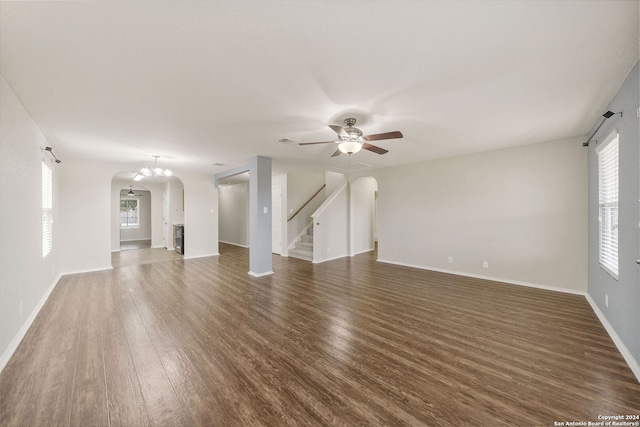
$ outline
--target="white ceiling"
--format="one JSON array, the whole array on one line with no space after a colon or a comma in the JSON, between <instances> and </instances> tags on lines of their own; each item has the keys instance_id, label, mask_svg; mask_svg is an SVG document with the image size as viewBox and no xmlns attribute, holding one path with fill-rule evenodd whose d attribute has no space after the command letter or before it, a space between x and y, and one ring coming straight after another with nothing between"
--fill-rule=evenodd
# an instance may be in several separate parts
<instances>
[{"instance_id":1,"label":"white ceiling","mask_svg":"<svg viewBox=\"0 0 640 427\"><path fill-rule=\"evenodd\" d=\"M401 130L405 139L375 142L391 152L382 156L363 150L350 160L380 167L586 135L639 58L639 1L272 1L159 1L1 1L0 6L0 70L61 157L93 158L141 164L157 154L165 167L215 173L243 164L256 155L273 157L275 173L311 167L327 169L347 164L347 156L329 157L335 145L289 146L277 142L284 137L302 141L320 141L336 138L326 124L341 124L344 117L356 117L365 134Z\"/></svg>"}]
</instances>

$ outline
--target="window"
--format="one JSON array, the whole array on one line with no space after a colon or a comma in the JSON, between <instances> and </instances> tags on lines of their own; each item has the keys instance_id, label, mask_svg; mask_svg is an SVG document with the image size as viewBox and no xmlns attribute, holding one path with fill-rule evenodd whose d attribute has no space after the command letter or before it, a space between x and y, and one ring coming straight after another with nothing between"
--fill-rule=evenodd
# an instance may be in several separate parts
<instances>
[{"instance_id":1,"label":"window","mask_svg":"<svg viewBox=\"0 0 640 427\"><path fill-rule=\"evenodd\" d=\"M134 228L139 228L139 211L138 200L134 199L121 199L120 204L120 219L121 229Z\"/></svg>"},{"instance_id":2,"label":"window","mask_svg":"<svg viewBox=\"0 0 640 427\"><path fill-rule=\"evenodd\" d=\"M618 133L614 132L604 142L601 146L596 149L598 164L599 194L599 261L602 267L617 280L618 274L618 210L619 176L618 172L619 164Z\"/></svg>"},{"instance_id":3,"label":"window","mask_svg":"<svg viewBox=\"0 0 640 427\"><path fill-rule=\"evenodd\" d=\"M43 161L42 166L42 255L44 259L52 250L52 224L53 220L52 216L53 204L52 174L52 170Z\"/></svg>"}]
</instances>

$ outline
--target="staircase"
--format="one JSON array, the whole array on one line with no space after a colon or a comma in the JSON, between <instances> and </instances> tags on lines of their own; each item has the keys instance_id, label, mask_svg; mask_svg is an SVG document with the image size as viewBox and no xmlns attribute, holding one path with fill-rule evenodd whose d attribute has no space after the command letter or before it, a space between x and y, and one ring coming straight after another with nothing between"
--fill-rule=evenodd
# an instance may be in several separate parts
<instances>
[{"instance_id":1,"label":"staircase","mask_svg":"<svg viewBox=\"0 0 640 427\"><path fill-rule=\"evenodd\" d=\"M307 228L307 232L301 236L302 240L295 243L295 248L288 251L289 257L292 257L308 261L313 261L313 226Z\"/></svg>"}]
</instances>

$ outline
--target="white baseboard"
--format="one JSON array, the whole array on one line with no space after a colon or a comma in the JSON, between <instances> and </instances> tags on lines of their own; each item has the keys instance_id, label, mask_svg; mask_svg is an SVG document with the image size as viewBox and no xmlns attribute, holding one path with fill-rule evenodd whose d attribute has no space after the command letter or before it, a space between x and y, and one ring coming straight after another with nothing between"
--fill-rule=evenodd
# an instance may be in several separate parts
<instances>
[{"instance_id":1,"label":"white baseboard","mask_svg":"<svg viewBox=\"0 0 640 427\"><path fill-rule=\"evenodd\" d=\"M189 259L195 259L199 258L210 257L219 256L219 253L211 253L213 254L209 254L190 256L186 256L182 259L188 260Z\"/></svg>"},{"instance_id":2,"label":"white baseboard","mask_svg":"<svg viewBox=\"0 0 640 427\"><path fill-rule=\"evenodd\" d=\"M50 295L58 283L61 277L60 273L54 280L24 323L8 347L0 358L0 374L18 347L20 343L28 331L40 311L48 299Z\"/></svg>"},{"instance_id":3,"label":"white baseboard","mask_svg":"<svg viewBox=\"0 0 640 427\"><path fill-rule=\"evenodd\" d=\"M586 294L586 298L595 313L618 349L634 374L640 383L640 364L636 360L617 334L615 330L606 317L589 294Z\"/></svg>"},{"instance_id":4,"label":"white baseboard","mask_svg":"<svg viewBox=\"0 0 640 427\"><path fill-rule=\"evenodd\" d=\"M103 267L99 268L82 270L72 271L65 272L61 273L62 276L75 274L86 273L101 271L109 270L113 269L112 265L107 267Z\"/></svg>"},{"instance_id":5,"label":"white baseboard","mask_svg":"<svg viewBox=\"0 0 640 427\"><path fill-rule=\"evenodd\" d=\"M159 245L161 246L151 246L152 249L156 249L165 248L165 246L163 245Z\"/></svg>"},{"instance_id":6,"label":"white baseboard","mask_svg":"<svg viewBox=\"0 0 640 427\"><path fill-rule=\"evenodd\" d=\"M248 245L243 245L236 243L219 240L219 243L223 243L226 244L240 247L245 248L250 248L250 246Z\"/></svg>"},{"instance_id":7,"label":"white baseboard","mask_svg":"<svg viewBox=\"0 0 640 427\"><path fill-rule=\"evenodd\" d=\"M521 281L516 281L502 278L479 275L463 272L436 268L392 261L381 259L377 259L378 262L399 265L414 268L439 272L449 274L480 279L528 287L565 293L584 296L587 292L573 289L533 283Z\"/></svg>"},{"instance_id":8,"label":"white baseboard","mask_svg":"<svg viewBox=\"0 0 640 427\"><path fill-rule=\"evenodd\" d=\"M130 239L120 240L120 242L124 242L141 241L149 241L152 239L150 238L139 238L137 239Z\"/></svg>"},{"instance_id":9,"label":"white baseboard","mask_svg":"<svg viewBox=\"0 0 640 427\"><path fill-rule=\"evenodd\" d=\"M249 271L248 274L254 277L261 277L274 274L274 272L272 271L267 272L263 273L255 273L251 271Z\"/></svg>"},{"instance_id":10,"label":"white baseboard","mask_svg":"<svg viewBox=\"0 0 640 427\"><path fill-rule=\"evenodd\" d=\"M335 260L348 257L351 255L346 254L342 254L344 255L335 256L331 258L325 259L318 261L313 260L312 262L313 264L317 264Z\"/></svg>"},{"instance_id":11,"label":"white baseboard","mask_svg":"<svg viewBox=\"0 0 640 427\"><path fill-rule=\"evenodd\" d=\"M376 248L372 247L371 248L362 250L360 251L355 252L350 256L355 256L361 254L370 252L374 250Z\"/></svg>"}]
</instances>

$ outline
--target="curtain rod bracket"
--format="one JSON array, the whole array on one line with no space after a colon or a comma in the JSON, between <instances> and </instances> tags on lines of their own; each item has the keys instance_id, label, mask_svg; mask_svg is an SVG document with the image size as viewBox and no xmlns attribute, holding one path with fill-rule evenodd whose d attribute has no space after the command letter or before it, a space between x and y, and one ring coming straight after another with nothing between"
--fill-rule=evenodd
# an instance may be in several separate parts
<instances>
[{"instance_id":1,"label":"curtain rod bracket","mask_svg":"<svg viewBox=\"0 0 640 427\"><path fill-rule=\"evenodd\" d=\"M606 120L613 116L619 114L621 118L623 113L622 111L615 113L611 112L613 111L608 110L608 111L601 115L605 118L602 121L591 135L587 140L587 141L582 144L583 147L588 147L590 142L592 141L592 139L602 126Z\"/></svg>"}]
</instances>

